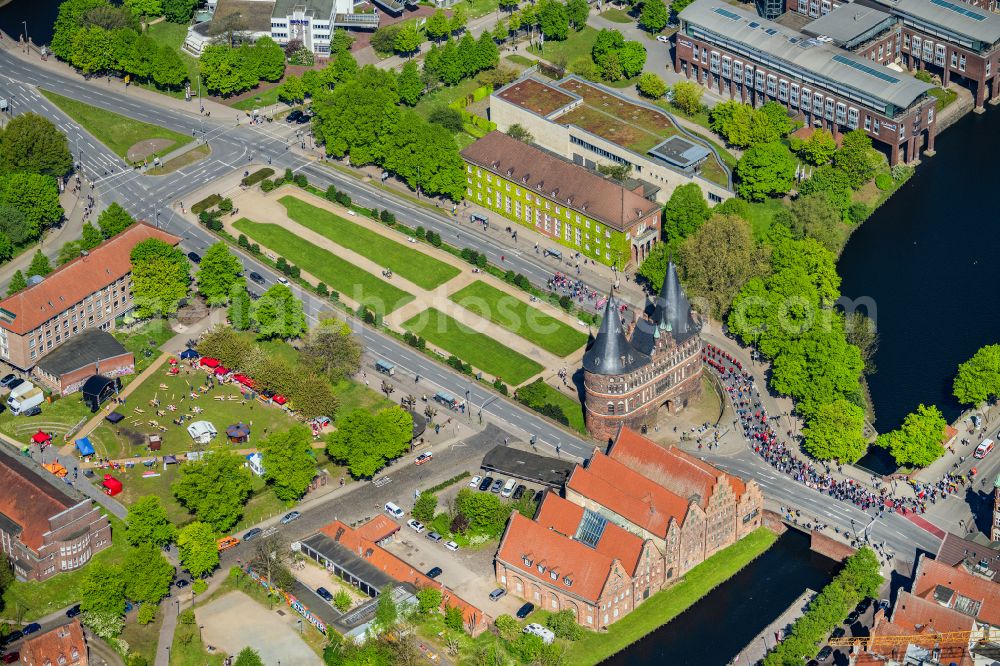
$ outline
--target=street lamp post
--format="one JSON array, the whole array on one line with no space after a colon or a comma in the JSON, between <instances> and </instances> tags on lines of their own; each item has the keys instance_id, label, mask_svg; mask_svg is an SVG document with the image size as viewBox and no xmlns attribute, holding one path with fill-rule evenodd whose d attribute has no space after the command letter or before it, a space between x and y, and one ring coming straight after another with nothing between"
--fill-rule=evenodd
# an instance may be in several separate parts
<instances>
[{"instance_id":1,"label":"street lamp post","mask_svg":"<svg viewBox=\"0 0 1000 666\"><path fill-rule=\"evenodd\" d=\"M25 42L28 43L30 42L30 38L28 34L28 32L26 20L23 20L22 22L24 29L24 34Z\"/></svg>"}]
</instances>

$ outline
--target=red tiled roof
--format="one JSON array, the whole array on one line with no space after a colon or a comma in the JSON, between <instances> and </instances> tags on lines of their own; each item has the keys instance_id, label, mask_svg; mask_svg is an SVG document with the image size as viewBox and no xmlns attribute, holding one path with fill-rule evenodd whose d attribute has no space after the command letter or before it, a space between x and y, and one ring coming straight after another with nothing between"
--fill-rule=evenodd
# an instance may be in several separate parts
<instances>
[{"instance_id":1,"label":"red tiled roof","mask_svg":"<svg viewBox=\"0 0 1000 666\"><path fill-rule=\"evenodd\" d=\"M464 159L511 182L520 183L524 189L532 191L589 217L619 230L627 230L636 222L659 211L659 205L620 185L571 162L495 130L462 150L461 154Z\"/></svg>"},{"instance_id":2,"label":"red tiled roof","mask_svg":"<svg viewBox=\"0 0 1000 666\"><path fill-rule=\"evenodd\" d=\"M361 535L361 530L375 522L374 519L357 530L352 528L337 519L321 528L320 532L328 536L395 580L413 584L416 588L435 587L443 592L442 607L455 606L461 608L467 626L471 623L478 624L487 621L484 612L456 595L448 588L439 582L432 580L403 560Z\"/></svg>"},{"instance_id":3,"label":"red tiled roof","mask_svg":"<svg viewBox=\"0 0 1000 666\"><path fill-rule=\"evenodd\" d=\"M726 474L709 464L673 446L666 448L661 446L630 429L622 427L607 455L655 481L679 496L688 499L697 495L699 505L705 507L713 489L719 480L724 479L729 482L737 498L745 492L746 484L739 478Z\"/></svg>"},{"instance_id":4,"label":"red tiled roof","mask_svg":"<svg viewBox=\"0 0 1000 666\"><path fill-rule=\"evenodd\" d=\"M587 546L514 512L511 518L497 554L498 560L513 568L543 581L548 585L596 603L599 599L612 570L614 558ZM564 580L567 575L573 584L567 585ZM531 562L531 566L525 565L525 555ZM550 574L554 571L558 577L553 581ZM540 565L546 568L543 573L537 570Z\"/></svg>"},{"instance_id":5,"label":"red tiled roof","mask_svg":"<svg viewBox=\"0 0 1000 666\"><path fill-rule=\"evenodd\" d=\"M634 575L643 548L644 542L642 538L625 530L613 523L609 522L596 546L597 551L610 557L619 559L628 573ZM537 522L544 527L549 528L568 537L575 537L577 529L584 514L584 508L549 492L544 498L536 518Z\"/></svg>"},{"instance_id":6,"label":"red tiled roof","mask_svg":"<svg viewBox=\"0 0 1000 666\"><path fill-rule=\"evenodd\" d=\"M20 649L21 657L20 663L29 666L42 666L47 663L54 665L63 663L69 666L85 665L89 663L86 643L82 626L79 620L75 618L72 622L26 639ZM77 658L73 659L73 651L75 647ZM64 658L63 662L58 661L60 657Z\"/></svg>"},{"instance_id":7,"label":"red tiled roof","mask_svg":"<svg viewBox=\"0 0 1000 666\"><path fill-rule=\"evenodd\" d=\"M380 514L355 530L359 537L374 542L380 541L400 530L399 524L384 515Z\"/></svg>"},{"instance_id":8,"label":"red tiled roof","mask_svg":"<svg viewBox=\"0 0 1000 666\"><path fill-rule=\"evenodd\" d=\"M36 552L44 543L44 534L50 529L49 518L75 505L76 501L53 486L44 479L34 470L22 465L5 454L0 454L0 488L4 488L0 495L0 514L19 525L21 530L20 541Z\"/></svg>"},{"instance_id":9,"label":"red tiled roof","mask_svg":"<svg viewBox=\"0 0 1000 666\"><path fill-rule=\"evenodd\" d=\"M27 287L0 302L0 308L14 315L11 321L6 314L4 319L0 319L0 326L17 334L25 334L82 300L94 292L114 282L131 271L130 253L139 242L152 238L157 238L172 245L179 243L180 238L145 223L137 223L91 250L88 256L81 256L55 270L36 285Z\"/></svg>"},{"instance_id":10,"label":"red tiled roof","mask_svg":"<svg viewBox=\"0 0 1000 666\"><path fill-rule=\"evenodd\" d=\"M601 453L595 452L586 468L577 465L567 483L567 487L611 510L635 524L660 537L665 537L671 517L682 523L688 510L688 502L640 473Z\"/></svg>"},{"instance_id":11,"label":"red tiled roof","mask_svg":"<svg viewBox=\"0 0 1000 666\"><path fill-rule=\"evenodd\" d=\"M941 633L963 631L972 631L975 619L953 609L947 608L931 600L924 599L902 589L898 595L889 623L884 623L877 628L877 635L908 635Z\"/></svg>"},{"instance_id":12,"label":"red tiled roof","mask_svg":"<svg viewBox=\"0 0 1000 666\"><path fill-rule=\"evenodd\" d=\"M1000 626L1000 584L967 572L962 566L952 567L926 556L921 556L911 588L914 595L933 601L939 585L956 593L949 602L952 607L962 611L962 606L956 605L958 594L981 605L976 616L980 620L993 626Z\"/></svg>"}]
</instances>

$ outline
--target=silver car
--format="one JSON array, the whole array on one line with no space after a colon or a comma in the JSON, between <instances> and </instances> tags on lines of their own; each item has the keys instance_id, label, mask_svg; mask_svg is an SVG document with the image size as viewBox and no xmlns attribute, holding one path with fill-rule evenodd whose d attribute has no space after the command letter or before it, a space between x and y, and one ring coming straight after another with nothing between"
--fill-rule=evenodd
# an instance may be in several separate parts
<instances>
[{"instance_id":1,"label":"silver car","mask_svg":"<svg viewBox=\"0 0 1000 666\"><path fill-rule=\"evenodd\" d=\"M292 511L281 518L280 523L283 524L287 524L293 521L298 519L301 515L301 513L297 511Z\"/></svg>"}]
</instances>

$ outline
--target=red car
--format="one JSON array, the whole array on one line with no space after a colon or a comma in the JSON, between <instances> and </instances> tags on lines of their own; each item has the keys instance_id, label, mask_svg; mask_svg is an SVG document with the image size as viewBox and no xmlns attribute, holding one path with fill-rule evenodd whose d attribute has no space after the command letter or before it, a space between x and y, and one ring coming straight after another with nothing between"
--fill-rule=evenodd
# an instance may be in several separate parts
<instances>
[{"instance_id":1,"label":"red car","mask_svg":"<svg viewBox=\"0 0 1000 666\"><path fill-rule=\"evenodd\" d=\"M2 659L4 664L11 664L15 663L19 661L19 651L15 651L4 655Z\"/></svg>"},{"instance_id":2,"label":"red car","mask_svg":"<svg viewBox=\"0 0 1000 666\"><path fill-rule=\"evenodd\" d=\"M426 452L421 454L416 458L415 463L418 466L423 464L432 460L433 456L433 452Z\"/></svg>"}]
</instances>

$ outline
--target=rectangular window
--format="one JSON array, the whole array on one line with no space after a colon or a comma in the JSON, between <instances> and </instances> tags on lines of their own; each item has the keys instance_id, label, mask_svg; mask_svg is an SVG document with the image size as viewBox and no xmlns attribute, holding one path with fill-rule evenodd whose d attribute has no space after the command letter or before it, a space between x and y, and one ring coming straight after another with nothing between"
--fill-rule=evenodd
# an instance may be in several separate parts
<instances>
[{"instance_id":1,"label":"rectangular window","mask_svg":"<svg viewBox=\"0 0 1000 666\"><path fill-rule=\"evenodd\" d=\"M916 36L912 36L912 50L914 54L918 57L920 56L920 53L922 42L921 38Z\"/></svg>"},{"instance_id":2,"label":"rectangular window","mask_svg":"<svg viewBox=\"0 0 1000 666\"><path fill-rule=\"evenodd\" d=\"M825 109L825 117L829 120L834 120L834 109L835 101L831 98L826 98Z\"/></svg>"},{"instance_id":3,"label":"rectangular window","mask_svg":"<svg viewBox=\"0 0 1000 666\"><path fill-rule=\"evenodd\" d=\"M959 70L964 71L965 71L966 67L966 57L964 54L959 56Z\"/></svg>"},{"instance_id":4,"label":"rectangular window","mask_svg":"<svg viewBox=\"0 0 1000 666\"><path fill-rule=\"evenodd\" d=\"M698 45L693 45L692 48L692 58L695 63L699 60L699 49Z\"/></svg>"},{"instance_id":5,"label":"rectangular window","mask_svg":"<svg viewBox=\"0 0 1000 666\"><path fill-rule=\"evenodd\" d=\"M855 129L858 127L859 115L859 110L852 107L848 109L848 125L851 129Z\"/></svg>"},{"instance_id":6,"label":"rectangular window","mask_svg":"<svg viewBox=\"0 0 1000 666\"><path fill-rule=\"evenodd\" d=\"M801 14L806 14L808 10L807 7L807 0L798 0L797 5L798 12Z\"/></svg>"},{"instance_id":7,"label":"rectangular window","mask_svg":"<svg viewBox=\"0 0 1000 666\"><path fill-rule=\"evenodd\" d=\"M790 101L793 106L799 106L799 85L795 83L791 84L790 97Z\"/></svg>"},{"instance_id":8,"label":"rectangular window","mask_svg":"<svg viewBox=\"0 0 1000 666\"><path fill-rule=\"evenodd\" d=\"M786 101L788 98L788 93L789 83L782 79L779 83L778 94L779 100Z\"/></svg>"},{"instance_id":9,"label":"rectangular window","mask_svg":"<svg viewBox=\"0 0 1000 666\"><path fill-rule=\"evenodd\" d=\"M743 71L743 64L739 61L735 61L733 64L733 79L737 81L737 82L742 81Z\"/></svg>"},{"instance_id":10,"label":"rectangular window","mask_svg":"<svg viewBox=\"0 0 1000 666\"><path fill-rule=\"evenodd\" d=\"M728 56L724 56L722 59L722 67L721 72L723 77L727 78L731 78L732 73L732 69L731 58Z\"/></svg>"},{"instance_id":11,"label":"rectangular window","mask_svg":"<svg viewBox=\"0 0 1000 666\"><path fill-rule=\"evenodd\" d=\"M946 54L946 49L945 45L940 43L935 45L935 64L940 65L944 65Z\"/></svg>"},{"instance_id":12,"label":"rectangular window","mask_svg":"<svg viewBox=\"0 0 1000 666\"><path fill-rule=\"evenodd\" d=\"M934 119L934 107L932 106L928 109L927 120L928 124L932 123Z\"/></svg>"},{"instance_id":13,"label":"rectangular window","mask_svg":"<svg viewBox=\"0 0 1000 666\"><path fill-rule=\"evenodd\" d=\"M765 72L757 70L755 74L755 86L757 90L762 91L764 90Z\"/></svg>"},{"instance_id":14,"label":"rectangular window","mask_svg":"<svg viewBox=\"0 0 1000 666\"><path fill-rule=\"evenodd\" d=\"M836 103L836 122L842 125L846 123L846 105L842 103Z\"/></svg>"},{"instance_id":15,"label":"rectangular window","mask_svg":"<svg viewBox=\"0 0 1000 666\"><path fill-rule=\"evenodd\" d=\"M873 132L877 134L878 133L880 132L880 122L879 118L875 117L873 123Z\"/></svg>"},{"instance_id":16,"label":"rectangular window","mask_svg":"<svg viewBox=\"0 0 1000 666\"><path fill-rule=\"evenodd\" d=\"M806 112L810 111L812 102L811 97L811 91L807 88L802 89L801 102L801 108Z\"/></svg>"},{"instance_id":17,"label":"rectangular window","mask_svg":"<svg viewBox=\"0 0 1000 666\"><path fill-rule=\"evenodd\" d=\"M710 70L714 73L719 73L720 69L720 53L712 50L710 60Z\"/></svg>"},{"instance_id":18,"label":"rectangular window","mask_svg":"<svg viewBox=\"0 0 1000 666\"><path fill-rule=\"evenodd\" d=\"M752 86L754 81L754 67L748 64L745 70L745 84L748 86Z\"/></svg>"},{"instance_id":19,"label":"rectangular window","mask_svg":"<svg viewBox=\"0 0 1000 666\"><path fill-rule=\"evenodd\" d=\"M958 66L958 54L956 51L952 51L950 58L950 66L954 68Z\"/></svg>"},{"instance_id":20,"label":"rectangular window","mask_svg":"<svg viewBox=\"0 0 1000 666\"><path fill-rule=\"evenodd\" d=\"M768 74L767 79L767 84L766 89L768 95L773 97L776 93L777 81L777 77Z\"/></svg>"},{"instance_id":21,"label":"rectangular window","mask_svg":"<svg viewBox=\"0 0 1000 666\"><path fill-rule=\"evenodd\" d=\"M879 61L881 61L884 55L884 44L879 44L878 51L878 57Z\"/></svg>"},{"instance_id":22,"label":"rectangular window","mask_svg":"<svg viewBox=\"0 0 1000 666\"><path fill-rule=\"evenodd\" d=\"M814 104L813 109L815 114L819 116L823 116L823 99L821 95L817 93L814 97Z\"/></svg>"},{"instance_id":23,"label":"rectangular window","mask_svg":"<svg viewBox=\"0 0 1000 666\"><path fill-rule=\"evenodd\" d=\"M870 132L871 128L871 117L868 115L865 116L864 125L864 129Z\"/></svg>"}]
</instances>

